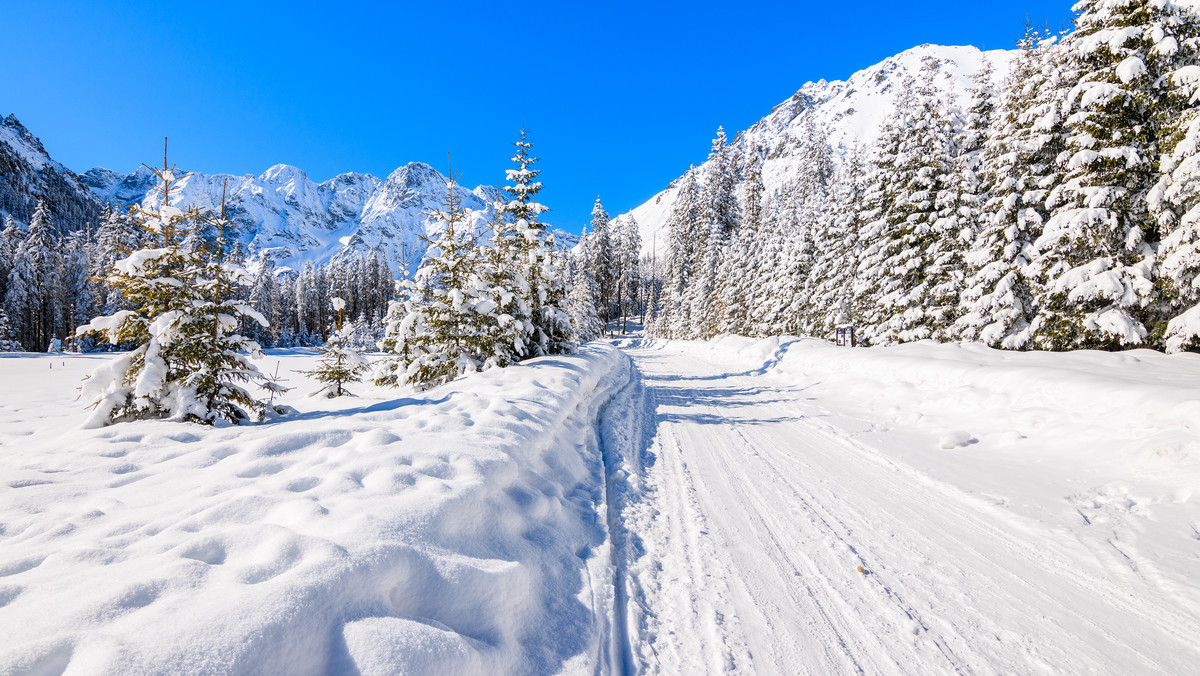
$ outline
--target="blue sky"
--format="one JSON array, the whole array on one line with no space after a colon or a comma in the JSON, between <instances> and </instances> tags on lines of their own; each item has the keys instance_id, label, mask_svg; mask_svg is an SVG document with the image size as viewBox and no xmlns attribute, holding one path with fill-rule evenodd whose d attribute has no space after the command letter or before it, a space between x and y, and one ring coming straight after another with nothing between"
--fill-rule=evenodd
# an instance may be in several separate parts
<instances>
[{"instance_id":1,"label":"blue sky","mask_svg":"<svg viewBox=\"0 0 1200 676\"><path fill-rule=\"evenodd\" d=\"M614 216L647 200L693 163L702 162L718 124L733 132L747 128L809 80L838 79L922 42L1010 48L1028 20L1057 28L1070 23L1070 0L965 2L595 3L382 3L72 2L7 0L0 9L6 28L0 47L0 114L14 113L43 142L53 157L79 172L98 165L126 172L161 155L161 136L171 136L172 161L187 170L256 175L277 162L297 165L318 183L344 171L360 171L383 177L407 161L425 161L444 171L448 151L465 185L500 183L522 120L531 131L546 188L541 196L555 225L578 232L598 194Z\"/></svg>"}]
</instances>

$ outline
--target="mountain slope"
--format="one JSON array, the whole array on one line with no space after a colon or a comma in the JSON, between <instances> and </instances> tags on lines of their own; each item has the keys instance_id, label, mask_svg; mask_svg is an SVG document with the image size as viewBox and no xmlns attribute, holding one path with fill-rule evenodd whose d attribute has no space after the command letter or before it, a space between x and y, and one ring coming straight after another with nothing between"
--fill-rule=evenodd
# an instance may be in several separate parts
<instances>
[{"instance_id":1,"label":"mountain slope","mask_svg":"<svg viewBox=\"0 0 1200 676\"><path fill-rule=\"evenodd\" d=\"M12 114L0 120L0 225L9 214L20 223L29 223L40 199L47 201L54 223L61 232L66 233L91 226L99 219L103 205L92 194L75 173L51 159L39 140L20 123Z\"/></svg>"},{"instance_id":2,"label":"mountain slope","mask_svg":"<svg viewBox=\"0 0 1200 676\"><path fill-rule=\"evenodd\" d=\"M915 77L927 59L937 60L939 74L936 83L940 90L960 107L966 107L971 80L987 59L994 69L993 80L996 85L1006 76L1015 52L1002 50L982 51L974 47L923 45L908 50L854 74L845 81L809 82L747 130L739 133L732 143L740 153L749 148L760 148L764 155L763 180L767 195L778 191L792 179L802 163L792 142L810 121L827 128L829 145L835 150L835 160L840 159L839 148L857 145L866 151L876 139L883 121L893 110L896 95L905 77ZM665 225L675 198L677 179L670 186L630 212L639 223L645 255L656 249L658 256L665 254L667 242ZM702 175L708 171L706 162L695 169Z\"/></svg>"},{"instance_id":3,"label":"mountain slope","mask_svg":"<svg viewBox=\"0 0 1200 676\"><path fill-rule=\"evenodd\" d=\"M374 246L381 247L393 265L414 263L425 249L420 237L428 235L435 224L428 214L439 206L445 193L446 178L424 163L411 163L395 170L385 181L368 174L345 173L317 185L301 170L291 165L275 165L258 176L192 173L180 180L178 202L207 209L219 209L223 187L226 192L226 205L237 227L237 236L249 252L265 252L276 265L295 267L310 261L318 263L341 259ZM144 166L128 176L98 167L85 173L82 180L105 202L126 203L140 202L148 196L151 204L159 200L151 193L156 178ZM471 209L476 220L485 216L498 196L494 187L481 187L472 191L460 186L455 189L466 209Z\"/></svg>"},{"instance_id":4,"label":"mountain slope","mask_svg":"<svg viewBox=\"0 0 1200 676\"><path fill-rule=\"evenodd\" d=\"M320 264L343 260L378 245L398 276L406 268L410 273L427 248L421 238L431 235L437 226L429 214L442 205L447 179L431 166L415 162L400 167L384 180L368 174L344 173L318 185L297 167L279 164L257 176L191 173L181 179L173 203L213 210L219 209L223 190L238 240L252 257L263 251L276 266L297 268L308 262ZM100 166L79 175L52 159L36 136L11 115L0 121L0 225L10 213L19 223L28 224L39 199L46 199L60 232L94 228L102 217L105 204L127 205L142 202L154 188L157 180L146 166L126 175ZM474 223L487 219L493 203L504 199L493 186L480 186L473 190L459 186L455 190ZM576 239L572 234L556 232L559 241L571 246ZM151 204L157 203L157 196L149 195Z\"/></svg>"}]
</instances>

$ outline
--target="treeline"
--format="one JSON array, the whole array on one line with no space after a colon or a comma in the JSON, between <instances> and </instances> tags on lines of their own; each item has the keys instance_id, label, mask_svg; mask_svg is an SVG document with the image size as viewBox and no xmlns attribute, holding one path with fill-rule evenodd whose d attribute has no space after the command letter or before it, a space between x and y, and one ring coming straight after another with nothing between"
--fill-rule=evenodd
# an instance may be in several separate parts
<instances>
[{"instance_id":1,"label":"treeline","mask_svg":"<svg viewBox=\"0 0 1200 676\"><path fill-rule=\"evenodd\" d=\"M89 338L74 339L75 329L96 317L131 308L128 300L105 280L115 261L152 243L129 208L110 207L97 227L77 229L63 236L47 203L39 202L26 231L9 215L0 236L0 351L44 351L52 348L89 350L98 348ZM257 262L257 273L248 287L235 289L238 300L246 301L270 321L268 329L249 321L243 331L266 348L320 345L334 329L335 315L330 309L330 298L340 297L346 300L345 313L354 323L353 345L373 349L382 335L388 303L396 298L392 271L382 252L374 248L324 265L308 263L300 270L277 270L264 255ZM180 246L191 252L216 244L212 225L202 219L194 219L188 232L181 234ZM225 263L242 268L247 262L239 243L233 242Z\"/></svg>"},{"instance_id":2,"label":"treeline","mask_svg":"<svg viewBox=\"0 0 1200 676\"><path fill-rule=\"evenodd\" d=\"M767 194L762 178L765 155L782 149L760 147L750 136L731 146L719 130L707 163L681 178L668 224L668 255L652 270L650 289L662 289L648 304L648 328L657 335L679 338L705 337L724 332L754 335L790 333L829 337L838 323L853 323L868 344L886 344L924 339L977 341L1005 349L1153 348L1171 351L1200 349L1200 23L1193 9L1164 0L1117 3L1083 0L1072 33L1061 37L1031 30L1022 38L1010 74L996 87L989 64L976 75L966 110L950 106L938 90L939 64L930 58L917 78L907 78L877 142L871 148L829 148L827 131L807 117L783 141L796 169L782 186Z\"/></svg>"}]
</instances>

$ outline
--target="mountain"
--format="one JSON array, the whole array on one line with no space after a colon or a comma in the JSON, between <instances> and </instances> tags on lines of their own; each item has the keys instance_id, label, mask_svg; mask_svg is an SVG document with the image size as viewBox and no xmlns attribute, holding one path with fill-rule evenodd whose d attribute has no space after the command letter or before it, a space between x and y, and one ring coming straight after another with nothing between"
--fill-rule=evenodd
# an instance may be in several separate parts
<instances>
[{"instance_id":1,"label":"mountain","mask_svg":"<svg viewBox=\"0 0 1200 676\"><path fill-rule=\"evenodd\" d=\"M0 225L10 214L15 220L26 224L30 221L39 200L45 200L49 207L55 224L62 234L93 226L98 220L103 210L102 204L75 173L51 159L38 138L28 131L12 114L0 121Z\"/></svg>"},{"instance_id":2,"label":"mountain","mask_svg":"<svg viewBox=\"0 0 1200 676\"><path fill-rule=\"evenodd\" d=\"M1015 51L996 50L984 52L974 47L923 45L908 50L854 74L845 81L810 82L748 129L737 134L731 145L743 155L748 148L758 148L764 157L762 173L766 195L778 192L793 179L801 163L794 140L811 122L827 130L829 144L835 151L835 161L841 158L839 148L856 145L867 151L876 139L883 122L892 111L898 90L907 77L915 78L927 60L935 59L939 72L937 87L961 108L967 107L967 93L973 77L987 59L994 69L993 80L997 85L1008 73ZM666 222L674 202L678 178L664 190L629 212L639 222L644 254L655 250L660 257L667 249ZM694 169L702 176L708 171L705 163Z\"/></svg>"},{"instance_id":3,"label":"mountain","mask_svg":"<svg viewBox=\"0 0 1200 676\"><path fill-rule=\"evenodd\" d=\"M277 164L258 176L192 173L184 176L178 183L179 192L173 202L213 210L220 209L222 190L238 239L251 254L264 253L278 266L297 267L309 261L317 263L344 260L347 256L379 245L396 268L416 262L425 249L420 237L431 234L437 223L427 214L440 206L446 190L446 178L426 163L410 163L394 171L385 181L368 174L345 173L317 185L295 166ZM160 198L152 193L157 179L145 166L128 175L96 167L83 175L82 180L102 202L158 204ZM498 196L495 188L482 186L471 191L458 185L454 190L475 222L486 218Z\"/></svg>"},{"instance_id":4,"label":"mountain","mask_svg":"<svg viewBox=\"0 0 1200 676\"><path fill-rule=\"evenodd\" d=\"M446 178L429 165L414 161L395 170L384 180L368 174L345 173L318 184L297 167L278 164L257 176L195 173L185 174L177 184L179 191L172 203L219 210L223 189L237 239L252 257L263 251L276 266L296 268L307 262L341 261L376 246L381 247L397 275L406 267L410 273L426 249L421 237L432 235L437 224L428 213L441 207L446 191ZM159 201L153 193L157 180L146 166L125 174L98 166L79 176L51 158L39 140L11 114L0 123L0 226L9 214L24 225L29 222L39 198L48 201L56 224L63 233L96 226L107 204L128 205L148 199L151 206ZM454 189L475 224L487 220L494 202L504 200L495 187L482 185L473 190L459 186ZM571 247L577 240L575 235L556 230L557 240Z\"/></svg>"}]
</instances>

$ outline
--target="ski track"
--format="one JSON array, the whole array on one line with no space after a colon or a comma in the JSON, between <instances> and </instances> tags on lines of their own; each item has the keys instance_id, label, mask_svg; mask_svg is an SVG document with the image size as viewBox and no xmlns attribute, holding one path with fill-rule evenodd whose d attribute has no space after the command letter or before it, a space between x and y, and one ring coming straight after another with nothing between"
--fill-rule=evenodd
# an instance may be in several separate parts
<instances>
[{"instance_id":1,"label":"ski track","mask_svg":"<svg viewBox=\"0 0 1200 676\"><path fill-rule=\"evenodd\" d=\"M629 604L636 609L628 633L635 668L647 673L970 674L1055 673L1195 673L1200 663L1200 616L1194 598L1180 598L1156 582L1153 564L1139 559L1132 543L1122 542L1119 522L1101 544L1070 537L1070 532L1020 517L907 466L824 419L827 413L794 385L759 371L735 374L661 342L626 345L644 386L640 498L622 505L624 529L639 538L641 552L627 551L617 565L628 578ZM1106 565L1115 555L1127 566ZM1095 552L1107 548L1107 561Z\"/></svg>"}]
</instances>

